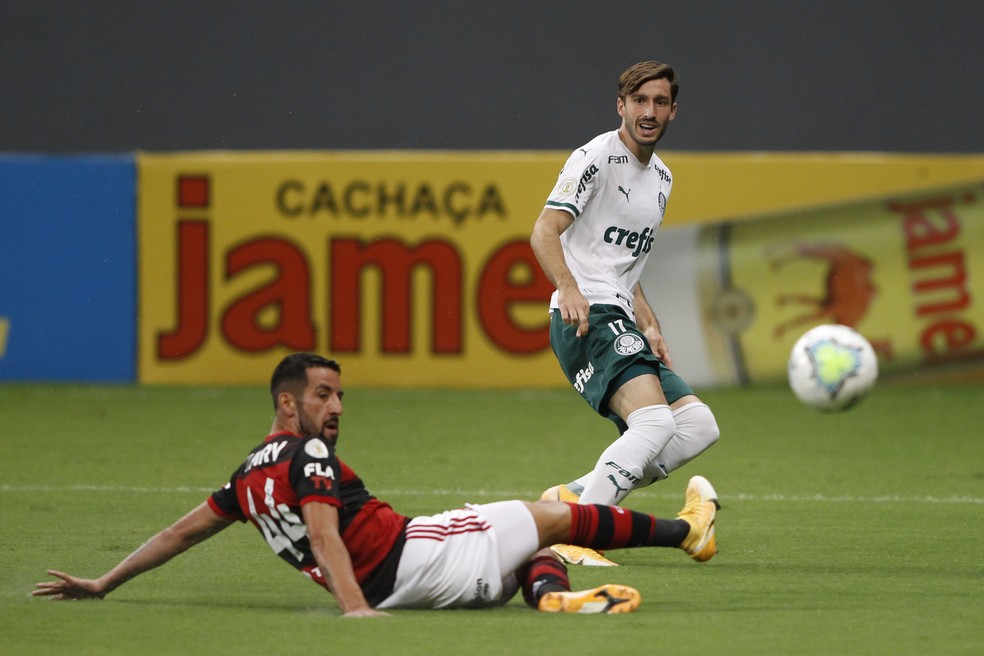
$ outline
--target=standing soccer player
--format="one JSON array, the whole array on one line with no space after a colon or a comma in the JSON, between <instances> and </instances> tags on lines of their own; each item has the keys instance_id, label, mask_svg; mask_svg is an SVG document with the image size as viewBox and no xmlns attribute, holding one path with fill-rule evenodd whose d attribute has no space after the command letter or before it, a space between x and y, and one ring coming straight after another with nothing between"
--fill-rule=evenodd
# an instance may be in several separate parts
<instances>
[{"instance_id":1,"label":"standing soccer player","mask_svg":"<svg viewBox=\"0 0 984 656\"><path fill-rule=\"evenodd\" d=\"M716 442L720 431L711 411L672 369L672 361L655 314L644 295L639 281L663 217L673 181L669 170L655 153L655 146L677 113L678 80L675 70L664 62L644 61L629 67L618 80L617 110L622 119L620 129L601 134L571 154L532 231L531 245L543 270L556 288L550 300L550 334L552 347L570 383L595 410L618 425L620 436L602 453L592 471L574 481L548 489L543 497L591 504L619 504L631 491L665 478ZM570 564L616 565L597 551L571 545L555 545L554 551Z\"/></svg>"}]
</instances>

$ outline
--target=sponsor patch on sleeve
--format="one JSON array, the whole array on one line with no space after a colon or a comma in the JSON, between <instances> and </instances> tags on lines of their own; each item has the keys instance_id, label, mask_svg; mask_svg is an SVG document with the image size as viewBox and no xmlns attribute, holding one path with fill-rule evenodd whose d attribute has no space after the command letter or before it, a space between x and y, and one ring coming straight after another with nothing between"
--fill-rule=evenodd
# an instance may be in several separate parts
<instances>
[{"instance_id":1,"label":"sponsor patch on sleeve","mask_svg":"<svg viewBox=\"0 0 984 656\"><path fill-rule=\"evenodd\" d=\"M577 189L577 179L570 177L562 180L557 186L557 193L559 197L564 198L570 197Z\"/></svg>"}]
</instances>

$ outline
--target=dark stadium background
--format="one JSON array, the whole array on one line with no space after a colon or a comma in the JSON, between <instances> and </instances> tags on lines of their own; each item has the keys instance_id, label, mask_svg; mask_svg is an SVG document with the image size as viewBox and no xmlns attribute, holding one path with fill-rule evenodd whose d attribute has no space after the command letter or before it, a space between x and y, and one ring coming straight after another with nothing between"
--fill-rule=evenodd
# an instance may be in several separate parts
<instances>
[{"instance_id":1,"label":"dark stadium background","mask_svg":"<svg viewBox=\"0 0 984 656\"><path fill-rule=\"evenodd\" d=\"M614 108L616 75L630 63L654 57L676 64L682 76L681 113L662 147L677 150L984 152L981 27L984 5L975 2L833 1L818 3L704 1L615 3L579 0L564 2L248 2L65 2L61 0L3 0L0 4L0 150L8 152L70 152L205 149L569 149L618 123Z\"/></svg>"}]
</instances>

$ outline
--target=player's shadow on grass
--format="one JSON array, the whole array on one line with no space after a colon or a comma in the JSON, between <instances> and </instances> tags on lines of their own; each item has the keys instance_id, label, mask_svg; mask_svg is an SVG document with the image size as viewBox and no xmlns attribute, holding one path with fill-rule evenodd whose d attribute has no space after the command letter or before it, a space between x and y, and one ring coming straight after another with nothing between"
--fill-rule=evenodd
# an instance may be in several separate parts
<instances>
[{"instance_id":1,"label":"player's shadow on grass","mask_svg":"<svg viewBox=\"0 0 984 656\"><path fill-rule=\"evenodd\" d=\"M208 597L201 597L192 599L155 599L145 598L113 599L106 602L140 607L197 608L261 611L267 612L308 613L341 617L340 609L333 602L322 605L306 603L269 603L259 599L249 600ZM443 612L458 614L481 611L483 613L511 613L515 612L535 616L521 599L517 597L504 605L488 608L461 608L447 609ZM429 609L397 609L390 612L405 617L419 614L425 617L433 617L436 611Z\"/></svg>"},{"instance_id":2,"label":"player's shadow on grass","mask_svg":"<svg viewBox=\"0 0 984 656\"><path fill-rule=\"evenodd\" d=\"M320 605L305 602L291 603L265 601L261 599L231 599L227 597L221 597L204 596L193 598L180 598L160 599L146 598L110 599L108 603L133 605L138 606L161 606L177 608L190 607L199 607L213 609L222 608L265 611L308 612L319 612L338 613L338 607L331 603Z\"/></svg>"}]
</instances>

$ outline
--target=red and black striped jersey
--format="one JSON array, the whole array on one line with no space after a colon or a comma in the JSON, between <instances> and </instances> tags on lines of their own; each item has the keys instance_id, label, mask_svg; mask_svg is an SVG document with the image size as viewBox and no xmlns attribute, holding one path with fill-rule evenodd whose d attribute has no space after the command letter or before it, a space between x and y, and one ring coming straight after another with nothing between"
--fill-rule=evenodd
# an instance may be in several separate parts
<instances>
[{"instance_id":1,"label":"red and black striped jersey","mask_svg":"<svg viewBox=\"0 0 984 656\"><path fill-rule=\"evenodd\" d=\"M362 587L370 604L378 603L389 594L405 538L403 530L410 520L370 494L360 478L336 456L334 446L319 438L304 438L291 433L274 433L253 449L225 486L211 495L208 502L213 511L228 519L253 522L275 553L290 564L327 588L325 580L311 552L308 536L301 509L305 503L331 503L339 509L340 533L351 558L356 578Z\"/></svg>"}]
</instances>

